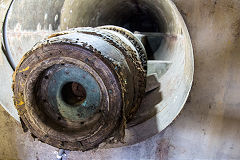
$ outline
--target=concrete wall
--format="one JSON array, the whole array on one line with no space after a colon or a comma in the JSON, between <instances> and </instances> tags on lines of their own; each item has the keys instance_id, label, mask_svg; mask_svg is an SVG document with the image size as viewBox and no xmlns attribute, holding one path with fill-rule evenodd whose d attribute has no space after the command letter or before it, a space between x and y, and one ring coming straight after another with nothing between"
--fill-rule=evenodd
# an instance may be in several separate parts
<instances>
[{"instance_id":1,"label":"concrete wall","mask_svg":"<svg viewBox=\"0 0 240 160\"><path fill-rule=\"evenodd\" d=\"M214 159L219 160L240 159L240 127L239 123L240 119L240 44L240 16L239 12L240 8L240 1L236 0L173 0L184 18L190 32L194 49L195 63L195 69L194 84L188 101L180 115L171 126L161 133L143 142L131 146L112 149L103 149L85 152L67 152L68 159L137 159L158 159L162 160L169 159L179 160L192 159ZM1 139L0 148L0 159L12 159L16 158L23 159L51 159L55 157L55 152L57 149L33 140L29 134L24 134L21 129L21 126L11 119L2 108L0 111L1 126L0 135Z\"/></svg>"}]
</instances>

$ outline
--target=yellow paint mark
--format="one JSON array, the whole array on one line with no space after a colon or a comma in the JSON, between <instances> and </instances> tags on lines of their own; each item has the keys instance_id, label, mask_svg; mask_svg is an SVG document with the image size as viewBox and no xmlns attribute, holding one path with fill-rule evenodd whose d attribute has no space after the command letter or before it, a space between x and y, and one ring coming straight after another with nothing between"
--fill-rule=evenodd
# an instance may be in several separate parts
<instances>
[{"instance_id":1,"label":"yellow paint mark","mask_svg":"<svg viewBox=\"0 0 240 160\"><path fill-rule=\"evenodd\" d=\"M24 69L18 72L23 72L29 70L30 67L29 66Z\"/></svg>"},{"instance_id":2,"label":"yellow paint mark","mask_svg":"<svg viewBox=\"0 0 240 160\"><path fill-rule=\"evenodd\" d=\"M23 103L25 102L21 101L16 105L19 106L25 104Z\"/></svg>"},{"instance_id":3,"label":"yellow paint mark","mask_svg":"<svg viewBox=\"0 0 240 160\"><path fill-rule=\"evenodd\" d=\"M22 93L19 93L19 97L16 101L16 107L20 106L25 104L24 100L22 99L24 99L22 95L20 94Z\"/></svg>"}]
</instances>

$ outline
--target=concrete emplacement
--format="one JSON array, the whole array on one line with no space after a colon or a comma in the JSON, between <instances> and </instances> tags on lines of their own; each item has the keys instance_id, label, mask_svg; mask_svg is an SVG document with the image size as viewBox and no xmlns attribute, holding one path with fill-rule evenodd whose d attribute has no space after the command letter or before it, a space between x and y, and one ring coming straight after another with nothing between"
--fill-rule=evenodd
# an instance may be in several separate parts
<instances>
[{"instance_id":1,"label":"concrete emplacement","mask_svg":"<svg viewBox=\"0 0 240 160\"><path fill-rule=\"evenodd\" d=\"M147 88L151 88L151 76L156 77L158 83L160 83L160 87L146 93L140 106L137 112L127 124L125 131L124 143L103 144L99 147L113 147L132 144L143 140L163 130L174 120L181 110L186 100L191 87L193 76L193 58L192 47L188 32L184 22L181 16L173 3L167 0L146 1L112 1L108 0L102 1L53 1L56 3L45 1L46 5L33 20L32 15L26 14L24 19L19 15L34 10L34 5L27 5L28 0L19 1L15 0L11 7L6 24L6 30L7 40L4 42L9 46L12 57L12 66L19 63L20 59L27 51L31 49L33 45L41 39L54 32L64 30L69 28L84 27L84 26L93 27L104 25L115 25L124 27L137 34L146 36L141 40L145 44L148 55L147 70ZM7 111L13 110L13 105L4 105L5 100L1 98L1 102ZM11 33L17 30L19 34L18 38L14 37ZM10 112L17 120L18 118L16 111ZM43 4L42 0L37 0L35 5ZM11 91L8 88L10 96ZM27 21L31 18L31 22ZM8 58L11 62L11 57ZM156 35L158 38L156 41Z\"/></svg>"}]
</instances>

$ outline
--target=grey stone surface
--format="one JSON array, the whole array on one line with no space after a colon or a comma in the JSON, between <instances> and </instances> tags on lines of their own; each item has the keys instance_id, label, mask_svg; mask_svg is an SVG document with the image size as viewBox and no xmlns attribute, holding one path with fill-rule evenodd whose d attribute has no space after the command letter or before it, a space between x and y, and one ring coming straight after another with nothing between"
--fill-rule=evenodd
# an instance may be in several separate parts
<instances>
[{"instance_id":1,"label":"grey stone surface","mask_svg":"<svg viewBox=\"0 0 240 160\"><path fill-rule=\"evenodd\" d=\"M85 152L67 152L68 159L117 159L136 160L140 159L181 160L187 160L191 159L202 160L236 160L240 159L240 96L239 92L240 88L240 16L239 12L240 6L240 1L236 0L174 0L174 1L184 18L190 32L194 48L195 64L195 69L194 84L188 101L181 113L171 126L161 133L138 144L130 146L112 149L103 149ZM1 152L0 159L14 159L14 158L27 160L38 159L51 159L55 157L54 153L57 149L33 140L28 133L23 133L19 124L15 123L2 109L1 114L1 133L5 136L1 136L1 143L0 148ZM11 151L5 152L7 148Z\"/></svg>"}]
</instances>

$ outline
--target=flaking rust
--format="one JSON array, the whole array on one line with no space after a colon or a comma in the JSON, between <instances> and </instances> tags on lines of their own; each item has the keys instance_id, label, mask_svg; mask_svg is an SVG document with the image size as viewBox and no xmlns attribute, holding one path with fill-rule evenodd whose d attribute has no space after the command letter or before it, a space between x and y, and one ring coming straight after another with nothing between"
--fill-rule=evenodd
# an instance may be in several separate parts
<instances>
[{"instance_id":1,"label":"flaking rust","mask_svg":"<svg viewBox=\"0 0 240 160\"><path fill-rule=\"evenodd\" d=\"M119 141L123 142L126 127L126 123L135 113L140 105L142 99L145 92L146 78L146 62L147 56L144 48L140 41L129 31L116 26L104 26L96 28L78 28L65 31L51 35L46 39L36 44L31 51L27 52L17 67L13 77L13 82L14 102L22 121L35 137L41 141L47 143L56 147L71 150L87 150L95 148L102 143L115 143ZM72 89L77 86L82 89L77 92L85 96L78 97ZM72 100L66 100L66 96ZM123 37L119 37L120 33Z\"/></svg>"}]
</instances>

